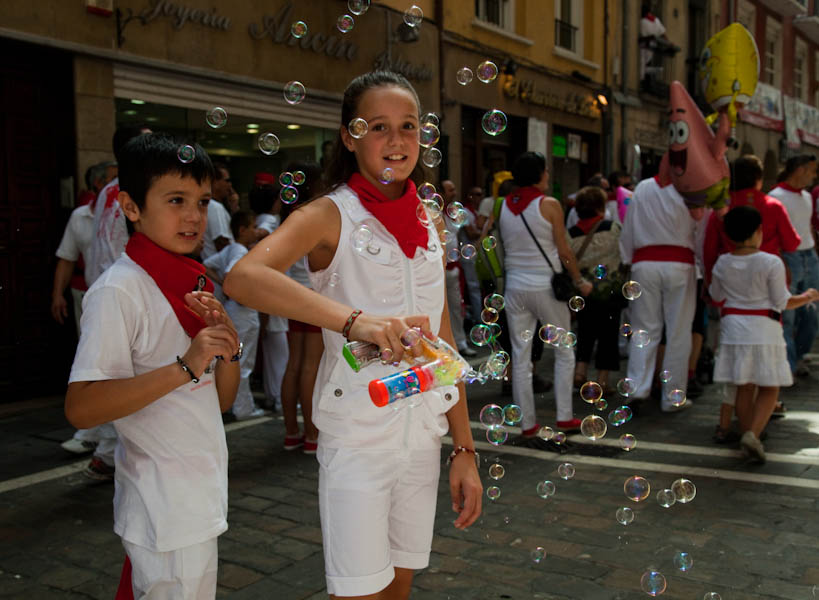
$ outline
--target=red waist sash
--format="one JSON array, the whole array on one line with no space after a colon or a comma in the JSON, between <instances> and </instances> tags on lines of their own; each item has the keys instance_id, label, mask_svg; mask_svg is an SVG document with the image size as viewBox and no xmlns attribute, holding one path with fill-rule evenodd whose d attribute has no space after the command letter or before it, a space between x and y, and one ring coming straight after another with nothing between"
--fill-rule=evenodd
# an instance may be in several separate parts
<instances>
[{"instance_id":1,"label":"red waist sash","mask_svg":"<svg viewBox=\"0 0 819 600\"><path fill-rule=\"evenodd\" d=\"M694 251L689 248L681 246L671 245L650 245L638 248L634 251L632 259L632 264L644 261L680 262L694 265L695 259Z\"/></svg>"},{"instance_id":2,"label":"red waist sash","mask_svg":"<svg viewBox=\"0 0 819 600\"><path fill-rule=\"evenodd\" d=\"M782 316L780 312L769 309L748 309L729 307L725 307L721 309L721 316L734 314L735 315L745 315L762 316L770 318L781 323Z\"/></svg>"}]
</instances>

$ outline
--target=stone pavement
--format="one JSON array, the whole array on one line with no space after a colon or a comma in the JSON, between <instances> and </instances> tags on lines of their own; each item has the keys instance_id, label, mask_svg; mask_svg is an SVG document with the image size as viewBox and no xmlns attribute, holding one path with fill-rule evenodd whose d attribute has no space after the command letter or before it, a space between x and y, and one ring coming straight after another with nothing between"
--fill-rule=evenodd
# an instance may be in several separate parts
<instances>
[{"instance_id":1,"label":"stone pavement","mask_svg":"<svg viewBox=\"0 0 819 600\"><path fill-rule=\"evenodd\" d=\"M816 402L819 378L812 377L783 392L790 416L770 424L767 448L775 457L762 467L743 464L735 451L710 443L721 394L716 386L708 386L706 394L689 411L665 416L650 404L630 423L610 430L598 444L571 442L565 455L508 444L495 449L482 441L484 486L497 485L502 493L495 503L484 498L485 511L478 523L465 532L454 530L446 477L441 480L431 566L415 576L414 600L575 599L590 600L646 598L639 580L651 565L664 574L668 583L663 598L698 600L707 592L718 592L724 600L749 599L813 600L819 596L819 413ZM55 599L113 598L124 554L111 522L112 485L89 482L76 470L85 462L64 453L58 443L71 434L57 399L49 407L0 419L0 598ZM245 599L326 599L317 500L317 465L314 458L281 450L283 426L277 417L228 425L230 528L220 539L219 598ZM655 501L655 492L683 475L697 484L696 499L664 509ZM509 403L496 383L470 388L470 411L475 422L480 408L488 402ZM647 500L634 504L622 493L625 478L638 474L649 479L653 490ZM550 423L554 413L551 393L538 398L541 423ZM617 449L616 439L625 431L637 436L637 448L628 454ZM536 483L547 478L556 484L557 494L544 501L535 492ZM683 574L671 562L677 551L689 552L694 568ZM615 510L630 505L636 517L625 527L615 520ZM577 470L573 479L564 482L555 471L561 462L571 462ZM488 465L497 460L505 467L505 476L497 482L487 477ZM547 555L537 564L530 556L535 547L543 547ZM577 399L574 408L580 417L593 411ZM16 478L46 471L43 482ZM547 351L540 372L548 376L551 361ZM484 439L480 425L475 423L475 439Z\"/></svg>"}]
</instances>

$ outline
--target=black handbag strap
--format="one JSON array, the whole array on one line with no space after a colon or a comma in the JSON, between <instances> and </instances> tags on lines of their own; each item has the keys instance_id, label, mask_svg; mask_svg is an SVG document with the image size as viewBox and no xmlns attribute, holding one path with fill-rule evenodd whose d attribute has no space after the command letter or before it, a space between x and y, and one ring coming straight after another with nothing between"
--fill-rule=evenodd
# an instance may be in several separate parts
<instances>
[{"instance_id":1,"label":"black handbag strap","mask_svg":"<svg viewBox=\"0 0 819 600\"><path fill-rule=\"evenodd\" d=\"M557 273L547 255L542 248L533 233L524 216L521 211L520 216L527 230L541 254L544 257L553 273Z\"/></svg>"}]
</instances>

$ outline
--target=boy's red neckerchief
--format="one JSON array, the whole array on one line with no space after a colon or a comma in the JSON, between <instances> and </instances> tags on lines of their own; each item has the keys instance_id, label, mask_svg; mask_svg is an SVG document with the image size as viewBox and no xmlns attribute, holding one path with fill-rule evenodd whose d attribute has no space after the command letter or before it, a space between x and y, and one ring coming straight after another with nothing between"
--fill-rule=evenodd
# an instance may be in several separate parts
<instances>
[{"instance_id":1,"label":"boy's red neckerchief","mask_svg":"<svg viewBox=\"0 0 819 600\"><path fill-rule=\"evenodd\" d=\"M516 216L521 214L529 205L532 201L544 195L543 192L534 186L526 186L518 189L514 192L506 197L506 206Z\"/></svg>"},{"instance_id":2,"label":"boy's red neckerchief","mask_svg":"<svg viewBox=\"0 0 819 600\"><path fill-rule=\"evenodd\" d=\"M130 238L125 250L127 255L148 273L157 285L170 304L184 330L193 339L206 324L203 319L189 308L184 298L185 294L194 291L214 292L214 285L205 275L205 267L192 259L163 249L142 233L136 232Z\"/></svg>"},{"instance_id":3,"label":"boy's red neckerchief","mask_svg":"<svg viewBox=\"0 0 819 600\"><path fill-rule=\"evenodd\" d=\"M411 259L415 256L416 248L427 249L428 241L428 232L418 219L417 212L419 201L416 195L416 185L411 181L407 179L404 192L400 197L394 200L389 199L371 183L358 173L353 173L347 183L348 187L356 192L362 204L395 238L404 254Z\"/></svg>"}]
</instances>

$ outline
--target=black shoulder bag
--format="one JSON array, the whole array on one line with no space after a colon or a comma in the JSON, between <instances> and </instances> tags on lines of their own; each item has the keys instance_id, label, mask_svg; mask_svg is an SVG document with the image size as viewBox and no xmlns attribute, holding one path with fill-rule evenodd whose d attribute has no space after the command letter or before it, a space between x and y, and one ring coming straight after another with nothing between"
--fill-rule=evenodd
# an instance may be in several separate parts
<instances>
[{"instance_id":1,"label":"black shoulder bag","mask_svg":"<svg viewBox=\"0 0 819 600\"><path fill-rule=\"evenodd\" d=\"M559 272L556 271L547 255L540 245L529 226L522 212L520 216L526 228L538 249L547 262L553 273L551 281L552 288L556 299L560 301L567 301L577 293L571 276L563 270Z\"/></svg>"}]
</instances>

